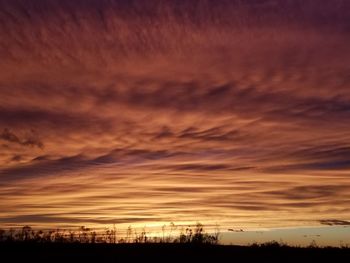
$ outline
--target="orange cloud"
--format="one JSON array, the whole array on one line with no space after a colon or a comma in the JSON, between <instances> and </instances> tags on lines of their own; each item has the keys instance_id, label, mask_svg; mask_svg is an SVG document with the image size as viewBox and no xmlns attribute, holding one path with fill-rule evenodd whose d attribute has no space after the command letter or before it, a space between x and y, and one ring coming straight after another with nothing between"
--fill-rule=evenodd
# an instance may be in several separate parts
<instances>
[{"instance_id":1,"label":"orange cloud","mask_svg":"<svg viewBox=\"0 0 350 263\"><path fill-rule=\"evenodd\" d=\"M348 175L350 164L350 111L349 70L348 1L323 1L322 6L310 1L255 1L251 4L223 1L187 1L183 2L135 1L10 1L0 3L0 198L0 223L4 225L31 224L38 225L161 224L165 222L200 222L211 225L217 223L226 227L272 227L326 223L325 218L336 218L345 222L350 216L348 205L350 182Z\"/></svg>"}]
</instances>

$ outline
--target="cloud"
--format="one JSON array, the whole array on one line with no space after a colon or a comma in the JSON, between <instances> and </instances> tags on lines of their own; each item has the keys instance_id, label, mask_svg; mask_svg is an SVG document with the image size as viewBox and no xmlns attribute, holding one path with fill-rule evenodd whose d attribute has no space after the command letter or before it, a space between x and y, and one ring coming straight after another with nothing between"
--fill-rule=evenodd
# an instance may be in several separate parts
<instances>
[{"instance_id":1,"label":"cloud","mask_svg":"<svg viewBox=\"0 0 350 263\"><path fill-rule=\"evenodd\" d=\"M39 156L35 158L29 163L18 166L0 169L0 175L3 181L13 181L25 179L31 179L44 176L53 176L63 174L74 171L83 171L90 168L111 164L115 165L117 167L140 165L148 161L156 160L160 161L163 159L168 159L175 156L180 153L170 153L166 151L152 151L140 149L114 149L109 153L104 155L91 157L80 154L72 156L55 158L51 156ZM214 170L217 167L213 167Z\"/></svg>"},{"instance_id":2,"label":"cloud","mask_svg":"<svg viewBox=\"0 0 350 263\"><path fill-rule=\"evenodd\" d=\"M283 191L276 191L268 192L268 194L277 195L283 198L294 200L306 200L311 199L330 198L334 198L338 195L349 190L349 186L339 185L303 185L305 186L300 186L287 189Z\"/></svg>"},{"instance_id":3,"label":"cloud","mask_svg":"<svg viewBox=\"0 0 350 263\"><path fill-rule=\"evenodd\" d=\"M48 109L43 110L23 109L19 107L16 109L6 109L0 107L0 114L1 112L0 123L1 125L14 127L19 128L36 127L38 130L43 128L50 129L55 129L58 127L62 130L92 129L92 125L98 125L107 128L104 122L98 118L94 118L94 116L89 116L89 118L86 118L77 113L58 111L52 111ZM20 141L18 137L13 134L7 129L5 128L2 134L2 136L14 142L21 142L21 144L30 144L33 139L28 137L25 141ZM41 129L40 132L44 132Z\"/></svg>"},{"instance_id":4,"label":"cloud","mask_svg":"<svg viewBox=\"0 0 350 263\"><path fill-rule=\"evenodd\" d=\"M0 223L8 223L10 222L19 225L24 225L30 223L38 224L42 223L61 224L67 224L70 226L74 226L74 224L99 224L103 225L112 224L119 224L133 222L144 222L148 220L161 220L161 218L150 217L146 218L140 218L134 217L136 218L115 219L111 218L101 219L96 219L92 217L90 218L84 217L78 218L71 216L65 216L54 214L37 214L39 215L33 214L35 215L24 215L13 217L7 217L0 218Z\"/></svg>"},{"instance_id":5,"label":"cloud","mask_svg":"<svg viewBox=\"0 0 350 263\"><path fill-rule=\"evenodd\" d=\"M165 165L165 167L163 168L170 169L176 171L187 171L206 172L225 171L239 171L250 170L254 169L254 167L242 166L242 167L225 164L215 163L215 164L195 163L190 163L188 164L177 164L170 166Z\"/></svg>"},{"instance_id":6,"label":"cloud","mask_svg":"<svg viewBox=\"0 0 350 263\"><path fill-rule=\"evenodd\" d=\"M343 160L339 160L327 161L327 160L319 162L301 163L289 165L281 166L270 167L266 169L265 168L265 172L280 172L284 171L286 172L305 171L305 170L309 171L328 170L348 170L350 166L350 161L348 160Z\"/></svg>"},{"instance_id":7,"label":"cloud","mask_svg":"<svg viewBox=\"0 0 350 263\"><path fill-rule=\"evenodd\" d=\"M228 231L233 232L244 232L244 230L242 229L235 229L229 228Z\"/></svg>"},{"instance_id":8,"label":"cloud","mask_svg":"<svg viewBox=\"0 0 350 263\"><path fill-rule=\"evenodd\" d=\"M183 170L187 170L204 171L212 171L221 170L225 170L230 168L230 166L221 164L208 165L204 164L188 164L184 165L177 165L173 167L172 168L179 171Z\"/></svg>"},{"instance_id":9,"label":"cloud","mask_svg":"<svg viewBox=\"0 0 350 263\"><path fill-rule=\"evenodd\" d=\"M83 158L83 156L77 155L78 156L65 157L53 160L40 158L42 157L37 158L31 163L0 170L0 174L3 181L13 181L27 179L31 179L47 175L51 175L51 176L63 173L67 171L72 171L78 169L82 169L86 166L88 161Z\"/></svg>"},{"instance_id":10,"label":"cloud","mask_svg":"<svg viewBox=\"0 0 350 263\"><path fill-rule=\"evenodd\" d=\"M6 127L0 135L0 139L4 140L11 143L15 143L24 146L29 146L34 147L43 148L44 146L42 142L36 138L32 137L27 137L23 139L21 139L14 134L8 129Z\"/></svg>"},{"instance_id":11,"label":"cloud","mask_svg":"<svg viewBox=\"0 0 350 263\"><path fill-rule=\"evenodd\" d=\"M333 219L323 219L325 220L320 220L319 222L324 225L328 225L330 226L335 225L350 226L350 221L343 220Z\"/></svg>"},{"instance_id":12,"label":"cloud","mask_svg":"<svg viewBox=\"0 0 350 263\"><path fill-rule=\"evenodd\" d=\"M203 131L198 131L197 128L193 127L189 127L183 131L177 136L180 138L185 138L196 139L206 141L214 140L212 141L228 141L236 139L243 139L244 136L240 135L239 131L238 130L234 130L226 132L222 132L220 128L220 127L211 128Z\"/></svg>"},{"instance_id":13,"label":"cloud","mask_svg":"<svg viewBox=\"0 0 350 263\"><path fill-rule=\"evenodd\" d=\"M311 0L303 1L157 1L92 0L88 1L14 1L0 1L0 168L0 218L7 222L55 222L80 224L85 220L97 224L115 221L131 224L144 216L150 220L189 221L217 222L228 227L304 225L306 217L313 223L320 218L336 218L347 221L349 192L350 123L349 60L349 0L326 0L320 5Z\"/></svg>"}]
</instances>

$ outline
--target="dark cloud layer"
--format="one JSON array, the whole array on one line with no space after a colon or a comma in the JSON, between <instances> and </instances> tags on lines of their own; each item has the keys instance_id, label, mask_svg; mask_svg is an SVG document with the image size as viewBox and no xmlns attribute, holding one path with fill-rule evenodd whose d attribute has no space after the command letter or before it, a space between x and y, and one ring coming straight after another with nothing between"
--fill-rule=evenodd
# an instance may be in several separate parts
<instances>
[{"instance_id":1,"label":"dark cloud layer","mask_svg":"<svg viewBox=\"0 0 350 263\"><path fill-rule=\"evenodd\" d=\"M35 146L40 148L44 148L43 143L36 138L32 137L26 137L25 139L21 139L9 130L5 128L1 134L0 135L0 139L10 143L15 143L24 146Z\"/></svg>"},{"instance_id":2,"label":"dark cloud layer","mask_svg":"<svg viewBox=\"0 0 350 263\"><path fill-rule=\"evenodd\" d=\"M320 223L326 225L335 225L350 226L350 222L348 221L343 220L331 219L323 219L325 220L320 220Z\"/></svg>"},{"instance_id":3,"label":"dark cloud layer","mask_svg":"<svg viewBox=\"0 0 350 263\"><path fill-rule=\"evenodd\" d=\"M345 0L303 1L262 0L246 1L231 0L147 1L100 0L82 1L55 0L41 1L0 1L0 199L0 223L7 226L29 222L43 225L64 224L159 224L172 221L184 224L197 220L212 225L217 222L226 227L270 227L311 224L340 225L350 219L349 199L350 137L350 47L350 2Z\"/></svg>"}]
</instances>

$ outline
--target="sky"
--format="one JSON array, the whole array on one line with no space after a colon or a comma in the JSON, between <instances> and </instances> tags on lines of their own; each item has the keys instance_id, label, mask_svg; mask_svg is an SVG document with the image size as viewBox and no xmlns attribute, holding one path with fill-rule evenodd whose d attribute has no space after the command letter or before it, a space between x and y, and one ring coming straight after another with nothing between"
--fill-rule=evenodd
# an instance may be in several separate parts
<instances>
[{"instance_id":1,"label":"sky","mask_svg":"<svg viewBox=\"0 0 350 263\"><path fill-rule=\"evenodd\" d=\"M259 231L282 231L282 237L303 236L317 228L325 233L320 239L325 244L341 240L350 243L350 146L350 2L346 0L249 0L190 0L186 1L136 0L40 0L34 1L0 0L0 227L31 225L38 227L73 227L83 225L97 227L116 225L121 228L131 225L156 227L173 222L179 226L200 222L210 228L219 225L224 232L233 229L256 234L248 239L258 239ZM241 234L226 233L227 242L249 240Z\"/></svg>"}]
</instances>

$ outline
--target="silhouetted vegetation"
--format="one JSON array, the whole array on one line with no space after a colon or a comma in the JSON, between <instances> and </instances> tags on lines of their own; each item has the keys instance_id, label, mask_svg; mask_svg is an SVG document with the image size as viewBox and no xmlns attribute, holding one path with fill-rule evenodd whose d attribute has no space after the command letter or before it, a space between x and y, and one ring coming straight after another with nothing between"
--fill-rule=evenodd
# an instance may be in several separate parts
<instances>
[{"instance_id":1,"label":"silhouetted vegetation","mask_svg":"<svg viewBox=\"0 0 350 263\"><path fill-rule=\"evenodd\" d=\"M219 244L219 230L217 230L212 234L206 233L202 224L198 223L194 226L189 226L184 230L182 227L178 236L173 235L173 232L178 228L171 222L169 232L170 233L166 234L166 226L162 226L162 234L159 236L149 236L149 234L144 227L140 232L130 226L127 229L125 235L118 235L116 228L99 231L82 226L75 230L69 229L36 230L29 226L25 226L19 229L0 230L0 242L20 242L43 243L106 243L110 244L137 243L181 243L204 244Z\"/></svg>"},{"instance_id":2,"label":"silhouetted vegetation","mask_svg":"<svg viewBox=\"0 0 350 263\"><path fill-rule=\"evenodd\" d=\"M248 246L219 245L219 230L212 233L207 233L201 224L184 228L170 224L170 226L163 226L159 236L149 233L146 229L138 230L129 227L125 232L119 231L114 227L112 229L96 230L82 226L74 230L63 229L45 230L36 230L28 226L17 229L0 230L0 262L65 262L135 262L217 262L251 262L317 262L350 262L350 250L349 246L333 247L318 247L314 241L307 247L292 247L282 242L272 241L260 244L254 243Z\"/></svg>"}]
</instances>

